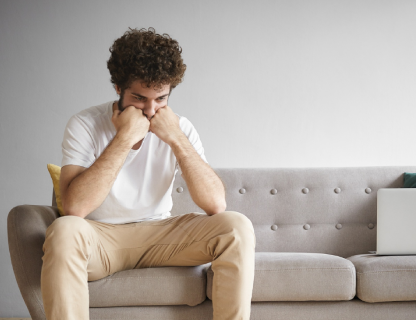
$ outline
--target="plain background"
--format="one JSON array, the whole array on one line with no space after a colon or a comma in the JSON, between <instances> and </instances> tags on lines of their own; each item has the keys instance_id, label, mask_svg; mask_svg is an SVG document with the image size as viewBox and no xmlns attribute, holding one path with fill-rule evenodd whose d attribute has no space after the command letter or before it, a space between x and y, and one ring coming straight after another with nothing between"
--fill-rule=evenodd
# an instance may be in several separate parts
<instances>
[{"instance_id":1,"label":"plain background","mask_svg":"<svg viewBox=\"0 0 416 320\"><path fill-rule=\"evenodd\" d=\"M228 167L323 167L415 165L416 155L414 121L416 117L416 1L351 0L223 1L190 0L186 1L116 1L0 0L0 135L1 169L0 270L0 317L24 317L29 315L16 283L9 256L6 223L8 212L15 206L23 204L51 205L52 185L46 165L51 162L60 166L63 129L71 115L88 107L117 99L106 65L111 44L129 28L155 27L157 33L167 33L181 45L187 69L184 80L172 93L168 104L175 112L188 118L198 130L208 160L213 168Z\"/></svg>"}]
</instances>

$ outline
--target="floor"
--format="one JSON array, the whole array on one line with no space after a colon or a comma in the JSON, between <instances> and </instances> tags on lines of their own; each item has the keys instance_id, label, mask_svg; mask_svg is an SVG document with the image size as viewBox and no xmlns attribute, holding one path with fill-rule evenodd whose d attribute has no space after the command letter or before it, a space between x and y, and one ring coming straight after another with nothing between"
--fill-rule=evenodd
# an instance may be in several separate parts
<instances>
[{"instance_id":1,"label":"floor","mask_svg":"<svg viewBox=\"0 0 416 320\"><path fill-rule=\"evenodd\" d=\"M31 320L31 318L0 318L0 320Z\"/></svg>"}]
</instances>

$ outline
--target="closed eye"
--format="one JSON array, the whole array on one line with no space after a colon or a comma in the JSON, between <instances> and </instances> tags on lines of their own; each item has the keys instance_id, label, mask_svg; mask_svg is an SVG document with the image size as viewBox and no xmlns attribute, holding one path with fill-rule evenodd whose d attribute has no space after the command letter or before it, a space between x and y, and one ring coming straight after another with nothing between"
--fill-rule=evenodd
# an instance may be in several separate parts
<instances>
[{"instance_id":1,"label":"closed eye","mask_svg":"<svg viewBox=\"0 0 416 320\"><path fill-rule=\"evenodd\" d=\"M144 101L142 100L146 98L141 97L136 97L137 100L142 101ZM166 97L159 97L158 100L161 101L165 100Z\"/></svg>"}]
</instances>

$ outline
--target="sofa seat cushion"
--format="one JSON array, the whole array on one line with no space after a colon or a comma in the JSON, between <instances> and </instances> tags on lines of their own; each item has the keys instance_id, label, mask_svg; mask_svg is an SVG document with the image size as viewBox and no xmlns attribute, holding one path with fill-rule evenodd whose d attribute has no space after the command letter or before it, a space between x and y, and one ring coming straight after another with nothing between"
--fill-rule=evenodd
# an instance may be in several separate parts
<instances>
[{"instance_id":1,"label":"sofa seat cushion","mask_svg":"<svg viewBox=\"0 0 416 320\"><path fill-rule=\"evenodd\" d=\"M371 303L380 302L407 301L416 300L416 255L389 256L370 254L361 254L352 256L347 259L353 263L356 269L357 277L357 297L363 301Z\"/></svg>"},{"instance_id":2,"label":"sofa seat cushion","mask_svg":"<svg viewBox=\"0 0 416 320\"><path fill-rule=\"evenodd\" d=\"M195 306L203 302L206 298L206 281L207 277L206 273L210 263L198 266L162 267L145 268L128 270L117 272L105 278L96 281L88 282L90 299L90 307L142 306L151 305L184 305Z\"/></svg>"},{"instance_id":3,"label":"sofa seat cushion","mask_svg":"<svg viewBox=\"0 0 416 320\"><path fill-rule=\"evenodd\" d=\"M349 261L341 257L327 254L317 253L273 252L256 252L255 257L255 271L254 284L252 296L252 301L327 301L350 300L354 298L356 291L356 278L354 265ZM207 275L207 297L212 300L212 286L214 274L210 266Z\"/></svg>"}]
</instances>

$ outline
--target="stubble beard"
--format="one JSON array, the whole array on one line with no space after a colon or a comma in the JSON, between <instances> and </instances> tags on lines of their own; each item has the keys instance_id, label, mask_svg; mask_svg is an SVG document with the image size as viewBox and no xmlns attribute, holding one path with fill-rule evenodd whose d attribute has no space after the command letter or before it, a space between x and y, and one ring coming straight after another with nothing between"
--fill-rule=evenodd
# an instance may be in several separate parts
<instances>
[{"instance_id":1,"label":"stubble beard","mask_svg":"<svg viewBox=\"0 0 416 320\"><path fill-rule=\"evenodd\" d=\"M120 96L120 98L117 104L118 104L118 108L120 111L121 112L125 109L122 107L123 103L124 95L124 91L121 91Z\"/></svg>"}]
</instances>

